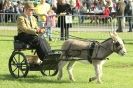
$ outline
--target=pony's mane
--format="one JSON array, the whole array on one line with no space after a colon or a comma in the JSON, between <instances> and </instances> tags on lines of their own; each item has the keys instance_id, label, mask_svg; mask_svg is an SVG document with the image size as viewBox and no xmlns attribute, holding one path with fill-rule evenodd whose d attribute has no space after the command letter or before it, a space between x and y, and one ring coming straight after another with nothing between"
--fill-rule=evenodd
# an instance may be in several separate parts
<instances>
[{"instance_id":1,"label":"pony's mane","mask_svg":"<svg viewBox=\"0 0 133 88\"><path fill-rule=\"evenodd\" d=\"M100 43L103 43L113 38L109 38L107 39Z\"/></svg>"}]
</instances>

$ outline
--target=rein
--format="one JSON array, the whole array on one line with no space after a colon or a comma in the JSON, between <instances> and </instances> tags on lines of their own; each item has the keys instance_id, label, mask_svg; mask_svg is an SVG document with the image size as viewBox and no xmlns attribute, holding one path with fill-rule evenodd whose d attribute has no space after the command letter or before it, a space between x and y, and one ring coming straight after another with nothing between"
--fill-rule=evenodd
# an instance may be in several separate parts
<instances>
[{"instance_id":1,"label":"rein","mask_svg":"<svg viewBox=\"0 0 133 88\"><path fill-rule=\"evenodd\" d=\"M106 50L114 52L114 44L112 40L113 48L112 50L109 48L102 46L99 42L99 46L100 46Z\"/></svg>"}]
</instances>

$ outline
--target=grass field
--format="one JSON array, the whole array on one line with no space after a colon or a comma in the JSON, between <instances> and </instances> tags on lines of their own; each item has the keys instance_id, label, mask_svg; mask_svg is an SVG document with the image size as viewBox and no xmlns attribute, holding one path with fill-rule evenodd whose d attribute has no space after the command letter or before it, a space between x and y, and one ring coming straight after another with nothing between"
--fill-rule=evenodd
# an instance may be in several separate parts
<instances>
[{"instance_id":1,"label":"grass field","mask_svg":"<svg viewBox=\"0 0 133 88\"><path fill-rule=\"evenodd\" d=\"M29 72L28 76L26 78L16 79L11 76L8 70L8 61L11 54L13 50L13 38L11 37L0 37L0 57L1 61L0 66L0 88L133 88L133 45L133 33L119 33L120 36L125 40L126 46L128 53L123 57L116 54L115 53L110 56L109 55L110 60L108 60L105 64L103 68L103 79L102 77L103 83L101 84L96 84L96 81L89 83L88 82L89 77L93 76L94 72L93 67L92 68L91 64L84 64L77 62L77 64L75 66L73 71L76 81L74 82L69 81L68 76L66 70L66 68L64 68L64 75L61 81L56 80L57 76L52 77L48 77L42 76L43 75L39 72ZM71 35L77 36L81 38L90 39L97 39L100 41L104 41L100 39L105 39L109 37L109 34L105 32L86 33L82 32L84 33L75 33L71 33ZM54 47L52 48L59 48L63 41L56 40L49 43L51 44L50 45Z\"/></svg>"}]
</instances>

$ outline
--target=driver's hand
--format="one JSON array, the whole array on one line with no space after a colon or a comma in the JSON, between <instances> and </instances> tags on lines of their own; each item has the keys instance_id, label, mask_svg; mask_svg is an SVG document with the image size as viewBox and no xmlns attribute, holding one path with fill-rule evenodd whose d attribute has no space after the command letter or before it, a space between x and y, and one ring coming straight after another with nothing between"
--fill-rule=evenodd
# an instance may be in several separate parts
<instances>
[{"instance_id":1,"label":"driver's hand","mask_svg":"<svg viewBox=\"0 0 133 88\"><path fill-rule=\"evenodd\" d=\"M45 31L45 29L40 29L40 33L44 33Z\"/></svg>"},{"instance_id":2,"label":"driver's hand","mask_svg":"<svg viewBox=\"0 0 133 88\"><path fill-rule=\"evenodd\" d=\"M37 34L44 33L46 31L43 29L37 29L36 32Z\"/></svg>"}]
</instances>

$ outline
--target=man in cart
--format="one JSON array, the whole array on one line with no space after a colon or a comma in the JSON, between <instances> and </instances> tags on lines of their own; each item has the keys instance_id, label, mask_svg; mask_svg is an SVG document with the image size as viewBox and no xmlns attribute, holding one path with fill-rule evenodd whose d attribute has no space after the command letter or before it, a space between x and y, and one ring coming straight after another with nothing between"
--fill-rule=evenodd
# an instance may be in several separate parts
<instances>
[{"instance_id":1,"label":"man in cart","mask_svg":"<svg viewBox=\"0 0 133 88\"><path fill-rule=\"evenodd\" d=\"M42 61L48 54L49 51L50 53L50 47L49 47L47 42L46 40L41 38L41 36L39 36L39 34L44 32L44 29L39 28L37 25L37 21L35 17L33 16L34 6L32 2L25 2L24 5L24 11L22 15L18 17L17 21L18 35L18 39L23 42L30 45L35 48L38 56Z\"/></svg>"}]
</instances>

